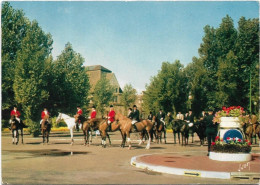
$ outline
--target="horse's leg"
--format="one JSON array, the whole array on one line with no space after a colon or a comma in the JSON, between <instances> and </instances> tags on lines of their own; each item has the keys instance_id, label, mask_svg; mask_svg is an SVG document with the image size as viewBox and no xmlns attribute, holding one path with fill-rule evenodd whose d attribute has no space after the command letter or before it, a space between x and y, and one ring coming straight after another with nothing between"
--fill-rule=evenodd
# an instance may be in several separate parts
<instances>
[{"instance_id":1,"label":"horse's leg","mask_svg":"<svg viewBox=\"0 0 260 185\"><path fill-rule=\"evenodd\" d=\"M15 142L15 139L14 134L15 130L12 130L12 144L16 143Z\"/></svg>"},{"instance_id":2,"label":"horse's leg","mask_svg":"<svg viewBox=\"0 0 260 185\"><path fill-rule=\"evenodd\" d=\"M17 139L16 146L19 142L19 129L17 129Z\"/></svg>"},{"instance_id":3,"label":"horse's leg","mask_svg":"<svg viewBox=\"0 0 260 185\"><path fill-rule=\"evenodd\" d=\"M167 143L166 138L166 128L164 131L164 139L165 145Z\"/></svg>"},{"instance_id":4,"label":"horse's leg","mask_svg":"<svg viewBox=\"0 0 260 185\"><path fill-rule=\"evenodd\" d=\"M92 136L93 132L92 134L93 130L91 128L90 130L90 143L92 143Z\"/></svg>"},{"instance_id":5,"label":"horse's leg","mask_svg":"<svg viewBox=\"0 0 260 185\"><path fill-rule=\"evenodd\" d=\"M106 133L106 135L109 141L109 146L111 146L111 142L110 137L108 133Z\"/></svg>"},{"instance_id":6,"label":"horse's leg","mask_svg":"<svg viewBox=\"0 0 260 185\"><path fill-rule=\"evenodd\" d=\"M131 149L132 145L131 147L131 142L129 130L126 134L127 140L129 147L128 149Z\"/></svg>"},{"instance_id":7,"label":"horse's leg","mask_svg":"<svg viewBox=\"0 0 260 185\"><path fill-rule=\"evenodd\" d=\"M147 144L146 149L150 149L151 139L151 134L148 130L147 134L148 132L148 140Z\"/></svg>"},{"instance_id":8,"label":"horse's leg","mask_svg":"<svg viewBox=\"0 0 260 185\"><path fill-rule=\"evenodd\" d=\"M24 144L23 139L23 128L21 128L21 134L22 144Z\"/></svg>"},{"instance_id":9,"label":"horse's leg","mask_svg":"<svg viewBox=\"0 0 260 185\"><path fill-rule=\"evenodd\" d=\"M141 145L143 141L144 135L144 133L142 132L140 132L140 140L138 145Z\"/></svg>"}]
</instances>

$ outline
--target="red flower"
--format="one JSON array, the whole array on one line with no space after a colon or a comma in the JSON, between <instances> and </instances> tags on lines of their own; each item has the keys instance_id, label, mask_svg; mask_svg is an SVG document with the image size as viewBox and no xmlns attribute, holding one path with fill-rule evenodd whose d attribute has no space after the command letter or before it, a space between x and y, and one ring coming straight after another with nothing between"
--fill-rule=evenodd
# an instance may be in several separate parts
<instances>
[{"instance_id":1,"label":"red flower","mask_svg":"<svg viewBox=\"0 0 260 185\"><path fill-rule=\"evenodd\" d=\"M233 141L237 140L235 139L237 138L233 138Z\"/></svg>"},{"instance_id":2,"label":"red flower","mask_svg":"<svg viewBox=\"0 0 260 185\"><path fill-rule=\"evenodd\" d=\"M220 138L219 136L216 136L215 140L216 138L216 140Z\"/></svg>"},{"instance_id":3,"label":"red flower","mask_svg":"<svg viewBox=\"0 0 260 185\"><path fill-rule=\"evenodd\" d=\"M251 144L249 141L248 143L249 147Z\"/></svg>"},{"instance_id":4,"label":"red flower","mask_svg":"<svg viewBox=\"0 0 260 185\"><path fill-rule=\"evenodd\" d=\"M247 138L245 141L246 142L248 142Z\"/></svg>"},{"instance_id":5,"label":"red flower","mask_svg":"<svg viewBox=\"0 0 260 185\"><path fill-rule=\"evenodd\" d=\"M230 137L227 137L227 140L230 140Z\"/></svg>"},{"instance_id":6,"label":"red flower","mask_svg":"<svg viewBox=\"0 0 260 185\"><path fill-rule=\"evenodd\" d=\"M238 138L238 142L241 142L243 140L239 139Z\"/></svg>"},{"instance_id":7,"label":"red flower","mask_svg":"<svg viewBox=\"0 0 260 185\"><path fill-rule=\"evenodd\" d=\"M211 145L213 146L217 143L214 142L212 142Z\"/></svg>"},{"instance_id":8,"label":"red flower","mask_svg":"<svg viewBox=\"0 0 260 185\"><path fill-rule=\"evenodd\" d=\"M223 142L223 139L221 139L221 142Z\"/></svg>"}]
</instances>

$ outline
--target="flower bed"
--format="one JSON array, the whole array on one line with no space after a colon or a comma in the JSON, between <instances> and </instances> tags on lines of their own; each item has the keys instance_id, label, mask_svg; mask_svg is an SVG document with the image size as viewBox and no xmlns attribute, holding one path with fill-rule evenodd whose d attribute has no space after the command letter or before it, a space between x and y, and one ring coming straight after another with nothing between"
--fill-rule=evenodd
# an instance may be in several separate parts
<instances>
[{"instance_id":1,"label":"flower bed","mask_svg":"<svg viewBox=\"0 0 260 185\"><path fill-rule=\"evenodd\" d=\"M238 138L227 138L227 140L225 141L218 136L217 136L214 143L213 141L211 147L212 151L219 153L250 153L252 148L251 145L251 143L247 140L242 140Z\"/></svg>"},{"instance_id":2,"label":"flower bed","mask_svg":"<svg viewBox=\"0 0 260 185\"><path fill-rule=\"evenodd\" d=\"M209 158L213 160L224 161L250 161L252 158L250 153L252 148L251 145L251 143L246 140L242 140L238 138L227 138L227 140L220 139L220 138L218 135L215 140L215 142L212 142L211 149L212 152L210 152Z\"/></svg>"}]
</instances>

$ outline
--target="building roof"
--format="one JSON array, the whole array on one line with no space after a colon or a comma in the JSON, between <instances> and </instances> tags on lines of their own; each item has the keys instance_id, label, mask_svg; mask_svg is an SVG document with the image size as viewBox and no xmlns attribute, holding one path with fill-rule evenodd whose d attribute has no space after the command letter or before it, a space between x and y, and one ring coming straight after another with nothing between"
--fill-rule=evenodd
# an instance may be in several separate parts
<instances>
[{"instance_id":1,"label":"building roof","mask_svg":"<svg viewBox=\"0 0 260 185\"><path fill-rule=\"evenodd\" d=\"M113 72L108 69L100 65L94 65L90 66L86 66L88 72L89 71L94 71L101 70L102 71L112 73L110 72Z\"/></svg>"}]
</instances>

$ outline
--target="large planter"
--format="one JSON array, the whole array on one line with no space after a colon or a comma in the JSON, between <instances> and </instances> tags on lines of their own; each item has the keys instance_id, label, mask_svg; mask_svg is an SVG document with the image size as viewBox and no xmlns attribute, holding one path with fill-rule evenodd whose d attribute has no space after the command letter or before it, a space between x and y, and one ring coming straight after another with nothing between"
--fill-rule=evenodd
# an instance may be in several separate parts
<instances>
[{"instance_id":1,"label":"large planter","mask_svg":"<svg viewBox=\"0 0 260 185\"><path fill-rule=\"evenodd\" d=\"M210 152L209 157L212 160L223 161L227 161L240 162L251 161L252 159L252 157L250 153L224 153Z\"/></svg>"},{"instance_id":2,"label":"large planter","mask_svg":"<svg viewBox=\"0 0 260 185\"><path fill-rule=\"evenodd\" d=\"M220 128L227 129L241 128L241 123L240 125L239 118L237 117L221 117Z\"/></svg>"},{"instance_id":3,"label":"large planter","mask_svg":"<svg viewBox=\"0 0 260 185\"><path fill-rule=\"evenodd\" d=\"M221 117L220 127L218 135L219 135L220 139L222 139L227 140L225 139L229 137L232 138L239 138L243 140L244 136L244 135L243 131L242 126L239 121L239 118L237 117Z\"/></svg>"}]
</instances>

